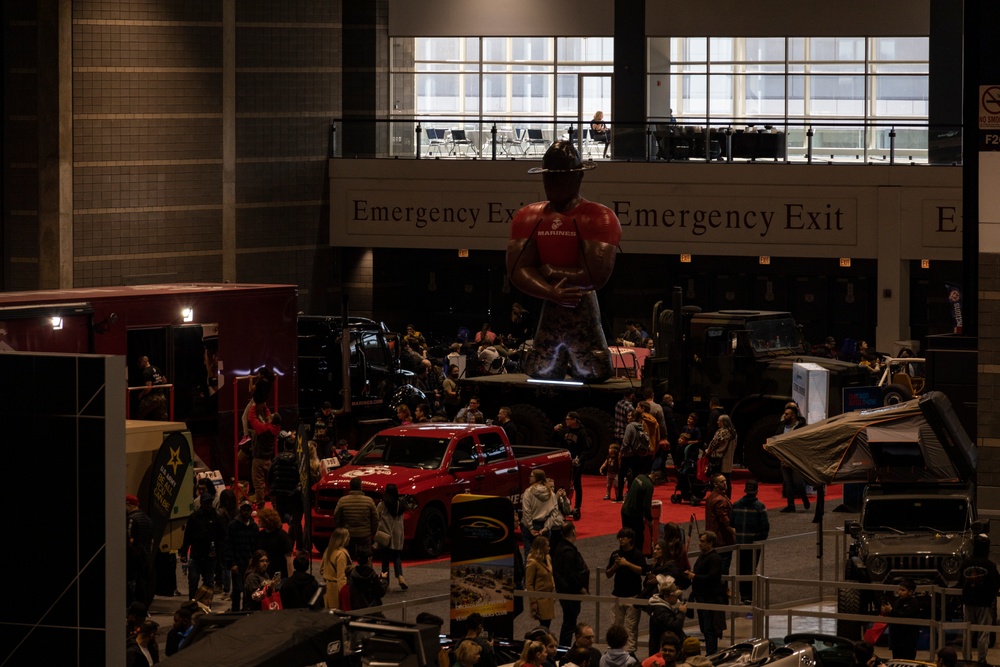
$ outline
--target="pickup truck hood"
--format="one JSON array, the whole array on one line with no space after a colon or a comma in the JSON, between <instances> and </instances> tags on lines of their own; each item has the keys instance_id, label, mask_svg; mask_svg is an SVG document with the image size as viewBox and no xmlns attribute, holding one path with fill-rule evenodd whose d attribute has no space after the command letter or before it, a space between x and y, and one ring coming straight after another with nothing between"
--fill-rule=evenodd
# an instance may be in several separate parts
<instances>
[{"instance_id":1,"label":"pickup truck hood","mask_svg":"<svg viewBox=\"0 0 1000 667\"><path fill-rule=\"evenodd\" d=\"M918 555L922 554L935 555L953 554L963 547L964 536L960 533L939 533L921 532L903 535L887 534L869 534L864 537L865 551L870 555Z\"/></svg>"},{"instance_id":2,"label":"pickup truck hood","mask_svg":"<svg viewBox=\"0 0 1000 667\"><path fill-rule=\"evenodd\" d=\"M440 480L448 477L448 473L433 469L427 470L398 466L376 465L347 465L327 473L320 483L320 487L341 489L346 493L352 478L360 477L362 481L362 489L369 494L376 491L379 496L387 483L395 483L401 494L411 493L426 481Z\"/></svg>"}]
</instances>

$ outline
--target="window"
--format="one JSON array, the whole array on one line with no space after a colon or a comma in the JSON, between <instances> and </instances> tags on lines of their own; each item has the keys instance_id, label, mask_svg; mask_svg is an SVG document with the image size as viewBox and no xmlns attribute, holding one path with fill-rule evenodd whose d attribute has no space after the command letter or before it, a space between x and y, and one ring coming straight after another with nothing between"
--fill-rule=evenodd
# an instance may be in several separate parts
<instances>
[{"instance_id":1,"label":"window","mask_svg":"<svg viewBox=\"0 0 1000 667\"><path fill-rule=\"evenodd\" d=\"M472 437L468 436L459 441L456 445L451 460L451 465L454 465L460 461L469 459L478 460L475 443Z\"/></svg>"},{"instance_id":2,"label":"window","mask_svg":"<svg viewBox=\"0 0 1000 667\"><path fill-rule=\"evenodd\" d=\"M479 439L486 464L490 463L506 461L508 457L507 453L507 449L500 435L497 433L481 433Z\"/></svg>"}]
</instances>

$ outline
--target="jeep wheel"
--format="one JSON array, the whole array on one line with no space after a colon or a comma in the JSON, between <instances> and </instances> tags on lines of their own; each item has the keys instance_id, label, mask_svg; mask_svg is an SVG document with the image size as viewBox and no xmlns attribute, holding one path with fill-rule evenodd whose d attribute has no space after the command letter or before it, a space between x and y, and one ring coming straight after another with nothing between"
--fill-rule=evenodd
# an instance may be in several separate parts
<instances>
[{"instance_id":1,"label":"jeep wheel","mask_svg":"<svg viewBox=\"0 0 1000 667\"><path fill-rule=\"evenodd\" d=\"M612 419L608 413L598 408L584 407L576 410L579 415L581 424L586 430L589 440L589 448L581 457L581 463L583 467L583 472L589 474L598 474L600 467L607 457L608 446L613 438L614 428Z\"/></svg>"},{"instance_id":2,"label":"jeep wheel","mask_svg":"<svg viewBox=\"0 0 1000 667\"><path fill-rule=\"evenodd\" d=\"M744 462L754 479L761 483L778 483L782 481L780 463L776 457L764 451L763 446L767 438L773 435L777 426L777 418L770 416L766 416L756 420L747 431L744 447Z\"/></svg>"},{"instance_id":3,"label":"jeep wheel","mask_svg":"<svg viewBox=\"0 0 1000 667\"><path fill-rule=\"evenodd\" d=\"M524 404L516 404L511 406L511 418L516 425L518 438L516 442L510 443L514 446L523 445L536 445L545 446L551 443L553 431L553 425L549 419L542 410L532 405Z\"/></svg>"},{"instance_id":4,"label":"jeep wheel","mask_svg":"<svg viewBox=\"0 0 1000 667\"><path fill-rule=\"evenodd\" d=\"M908 389L898 384L889 384L882 390L882 400L883 406L889 406L908 401L913 398Z\"/></svg>"},{"instance_id":5,"label":"jeep wheel","mask_svg":"<svg viewBox=\"0 0 1000 667\"><path fill-rule=\"evenodd\" d=\"M857 589L838 589L837 610L838 614L861 614L861 591ZM862 634L863 623L859 621L837 619L837 635L855 641L861 638Z\"/></svg>"}]
</instances>

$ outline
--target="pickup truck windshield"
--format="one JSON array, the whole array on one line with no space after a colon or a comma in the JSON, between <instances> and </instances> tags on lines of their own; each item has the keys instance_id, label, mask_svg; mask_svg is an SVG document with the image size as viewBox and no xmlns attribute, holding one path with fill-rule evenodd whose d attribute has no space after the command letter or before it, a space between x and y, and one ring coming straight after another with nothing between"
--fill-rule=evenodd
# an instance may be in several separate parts
<instances>
[{"instance_id":1,"label":"pickup truck windshield","mask_svg":"<svg viewBox=\"0 0 1000 667\"><path fill-rule=\"evenodd\" d=\"M352 465L382 465L426 469L436 469L440 467L449 443L449 438L439 439L423 437L377 435L365 445L352 460Z\"/></svg>"},{"instance_id":2,"label":"pickup truck windshield","mask_svg":"<svg viewBox=\"0 0 1000 667\"><path fill-rule=\"evenodd\" d=\"M905 532L924 531L960 532L967 529L968 513L968 500L961 498L870 498L865 505L864 516L864 530L872 532L888 532L901 531Z\"/></svg>"}]
</instances>

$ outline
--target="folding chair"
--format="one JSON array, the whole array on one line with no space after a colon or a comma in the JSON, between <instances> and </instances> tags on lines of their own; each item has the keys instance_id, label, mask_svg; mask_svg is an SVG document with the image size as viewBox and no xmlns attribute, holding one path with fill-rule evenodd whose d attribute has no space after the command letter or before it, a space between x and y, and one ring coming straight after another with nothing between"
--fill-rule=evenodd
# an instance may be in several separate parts
<instances>
[{"instance_id":1,"label":"folding chair","mask_svg":"<svg viewBox=\"0 0 1000 667\"><path fill-rule=\"evenodd\" d=\"M451 132L451 148L448 155L454 155L461 145L464 149L464 154L468 156L468 151L471 147L472 151L478 155L478 150L472 141L468 139L465 130L453 129Z\"/></svg>"},{"instance_id":2,"label":"folding chair","mask_svg":"<svg viewBox=\"0 0 1000 667\"><path fill-rule=\"evenodd\" d=\"M535 154L534 147L541 146L543 150L548 148L550 141L544 138L543 134L541 129L531 128L527 128L527 142L528 144L527 151Z\"/></svg>"},{"instance_id":3,"label":"folding chair","mask_svg":"<svg viewBox=\"0 0 1000 667\"><path fill-rule=\"evenodd\" d=\"M446 146L445 133L446 131L442 129L427 128L426 131L429 149L428 154L430 155L435 153L436 150L439 155Z\"/></svg>"}]
</instances>

